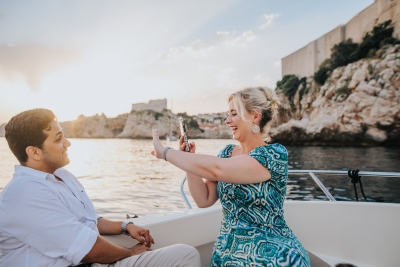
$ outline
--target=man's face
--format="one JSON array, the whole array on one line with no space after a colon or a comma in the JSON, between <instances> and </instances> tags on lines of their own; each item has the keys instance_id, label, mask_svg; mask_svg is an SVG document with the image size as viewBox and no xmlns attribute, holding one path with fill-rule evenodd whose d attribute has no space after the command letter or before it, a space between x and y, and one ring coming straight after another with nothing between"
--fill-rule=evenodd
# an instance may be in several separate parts
<instances>
[{"instance_id":1,"label":"man's face","mask_svg":"<svg viewBox=\"0 0 400 267\"><path fill-rule=\"evenodd\" d=\"M46 165L48 169L53 169L54 171L59 168L66 166L70 161L68 157L67 149L71 144L65 137L59 124L55 120L50 124L52 129L44 132L48 135L46 140L44 142L42 148L42 162Z\"/></svg>"}]
</instances>

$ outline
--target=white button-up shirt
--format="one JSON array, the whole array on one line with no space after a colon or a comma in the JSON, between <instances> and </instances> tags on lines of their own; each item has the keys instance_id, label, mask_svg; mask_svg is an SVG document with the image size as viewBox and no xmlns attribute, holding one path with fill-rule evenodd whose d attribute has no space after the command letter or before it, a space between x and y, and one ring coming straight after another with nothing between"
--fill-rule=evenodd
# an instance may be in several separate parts
<instances>
[{"instance_id":1,"label":"white button-up shirt","mask_svg":"<svg viewBox=\"0 0 400 267\"><path fill-rule=\"evenodd\" d=\"M94 208L83 187L74 175L63 169L58 169L53 175L26 167L17 165L12 179L4 189L0 196L0 267L19 267L52 266L61 267L77 265L82 259L93 247L99 234L97 227L97 220L99 216L95 213ZM55 175L61 178L64 182L56 180Z\"/></svg>"}]
</instances>

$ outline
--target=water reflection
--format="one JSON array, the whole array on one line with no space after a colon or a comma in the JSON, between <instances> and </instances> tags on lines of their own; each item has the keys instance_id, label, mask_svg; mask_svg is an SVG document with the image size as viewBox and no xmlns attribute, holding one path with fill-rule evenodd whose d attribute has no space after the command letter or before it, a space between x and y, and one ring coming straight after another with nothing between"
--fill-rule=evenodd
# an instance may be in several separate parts
<instances>
[{"instance_id":1,"label":"water reflection","mask_svg":"<svg viewBox=\"0 0 400 267\"><path fill-rule=\"evenodd\" d=\"M310 147L288 146L289 158L289 165L291 169L330 170L341 170L358 169L362 171L400 172L400 147ZM377 202L400 203L400 178L386 177L372 177L370 176L361 178L367 201ZM309 175L290 174L288 182L287 200L327 200L328 199ZM339 201L355 201L355 196L354 187L347 175L336 175L318 174L317 176L334 197ZM359 201L364 201L361 192L359 183L356 186Z\"/></svg>"}]
</instances>

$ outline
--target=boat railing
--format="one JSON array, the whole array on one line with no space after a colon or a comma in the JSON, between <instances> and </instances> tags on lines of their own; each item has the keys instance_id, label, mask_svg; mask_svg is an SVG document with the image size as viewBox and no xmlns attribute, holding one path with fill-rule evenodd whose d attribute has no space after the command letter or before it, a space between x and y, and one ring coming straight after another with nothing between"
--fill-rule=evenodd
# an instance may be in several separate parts
<instances>
[{"instance_id":1,"label":"boat railing","mask_svg":"<svg viewBox=\"0 0 400 267\"><path fill-rule=\"evenodd\" d=\"M317 174L341 175L347 175L349 171L329 170L289 170L288 173L291 174L308 174L319 187L330 201L334 202L337 201L317 176ZM389 177L393 177L400 178L400 172L376 172L360 171L357 175L364 176L370 176ZM184 185L186 180L186 176L184 176L181 182L180 186L180 190L183 198L188 208L193 209L184 191Z\"/></svg>"}]
</instances>

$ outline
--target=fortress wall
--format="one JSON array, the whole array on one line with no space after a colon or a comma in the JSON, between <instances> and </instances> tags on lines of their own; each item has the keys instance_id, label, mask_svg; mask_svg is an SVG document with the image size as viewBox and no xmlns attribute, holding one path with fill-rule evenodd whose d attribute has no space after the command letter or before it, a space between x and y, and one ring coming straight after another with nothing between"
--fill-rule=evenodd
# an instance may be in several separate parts
<instances>
[{"instance_id":1,"label":"fortress wall","mask_svg":"<svg viewBox=\"0 0 400 267\"><path fill-rule=\"evenodd\" d=\"M318 60L319 63L317 67L319 67L320 63L322 63L325 59L330 57L331 55L331 50L334 45L340 42L344 39L344 29L343 25L340 25L334 29L320 38L324 38L325 42L324 47L320 49L324 51L323 58L321 54L321 56Z\"/></svg>"},{"instance_id":2,"label":"fortress wall","mask_svg":"<svg viewBox=\"0 0 400 267\"><path fill-rule=\"evenodd\" d=\"M313 74L319 67L319 66L325 59L330 57L331 52L331 48L335 44L340 42L343 38L343 26L339 26L323 36L312 42L288 56L282 59L282 75L295 74L301 77L306 76Z\"/></svg>"},{"instance_id":3,"label":"fortress wall","mask_svg":"<svg viewBox=\"0 0 400 267\"><path fill-rule=\"evenodd\" d=\"M376 22L378 15L377 2L375 1L374 3L359 13L348 22L345 26L345 39L352 38L353 42L360 43L362 40L362 38L367 32L372 30L377 23Z\"/></svg>"},{"instance_id":4,"label":"fortress wall","mask_svg":"<svg viewBox=\"0 0 400 267\"><path fill-rule=\"evenodd\" d=\"M162 112L163 109L167 109L167 99L159 99L155 100L151 100L147 103L138 103L132 104L132 111L151 110L158 112Z\"/></svg>"},{"instance_id":5,"label":"fortress wall","mask_svg":"<svg viewBox=\"0 0 400 267\"><path fill-rule=\"evenodd\" d=\"M400 0L380 0L378 1L377 2L377 7L379 16L378 19L377 24L381 23L390 19L395 26L394 35L398 38L400 38Z\"/></svg>"},{"instance_id":6,"label":"fortress wall","mask_svg":"<svg viewBox=\"0 0 400 267\"><path fill-rule=\"evenodd\" d=\"M314 59L315 49L315 42L312 42L288 56L282 59L282 75L290 74L294 74L301 76L306 76L314 70L314 62L309 59Z\"/></svg>"},{"instance_id":7,"label":"fortress wall","mask_svg":"<svg viewBox=\"0 0 400 267\"><path fill-rule=\"evenodd\" d=\"M366 32L371 31L373 27L388 20L392 20L395 28L393 35L400 39L400 0L375 0L375 2L363 10L354 17L345 25L340 25L334 29L317 39L311 42L302 48L282 59L282 76L289 74L295 74L301 77L314 75L313 74L318 70L319 66L323 61L331 56L331 50L334 45L346 39L350 38L355 42L361 42Z\"/></svg>"}]
</instances>

